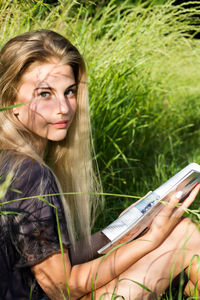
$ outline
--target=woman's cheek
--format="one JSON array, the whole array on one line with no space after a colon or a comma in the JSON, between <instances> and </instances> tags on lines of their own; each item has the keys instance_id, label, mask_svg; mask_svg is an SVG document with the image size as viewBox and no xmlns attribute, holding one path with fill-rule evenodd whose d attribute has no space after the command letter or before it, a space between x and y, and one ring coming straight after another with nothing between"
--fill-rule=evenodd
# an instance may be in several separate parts
<instances>
[{"instance_id":1,"label":"woman's cheek","mask_svg":"<svg viewBox=\"0 0 200 300\"><path fill-rule=\"evenodd\" d=\"M44 116L48 118L49 116L50 118L52 114L54 109L54 105L51 104L53 103L47 102L46 103L41 101L39 102L33 103L32 107L31 108L32 111L42 116Z\"/></svg>"}]
</instances>

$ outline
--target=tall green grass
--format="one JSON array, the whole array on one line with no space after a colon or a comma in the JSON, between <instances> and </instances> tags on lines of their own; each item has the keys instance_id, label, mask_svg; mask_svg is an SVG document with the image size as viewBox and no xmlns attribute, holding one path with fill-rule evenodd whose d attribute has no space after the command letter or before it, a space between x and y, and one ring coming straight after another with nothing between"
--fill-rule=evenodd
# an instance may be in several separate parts
<instances>
[{"instance_id":1,"label":"tall green grass","mask_svg":"<svg viewBox=\"0 0 200 300\"><path fill-rule=\"evenodd\" d=\"M43 28L48 28L59 32L71 40L78 48L85 58L87 65L93 135L97 158L105 192L131 195L139 197L154 189L187 164L193 161L200 163L200 107L199 103L200 93L199 85L200 81L200 41L193 36L200 31L199 22L200 6L198 2L190 9L180 5L174 5L172 0L162 5L155 5L156 1L149 1L135 5L125 1L119 6L116 1L111 0L108 5L91 12L91 1L74 1L60 0L57 6L46 5L42 0L34 1L14 1L0 1L0 27L1 45L10 38L25 31ZM121 210L129 205L133 201L128 198L124 198L107 196L104 213L98 218L95 229L101 228L117 217ZM199 215L199 199L194 205L197 220Z\"/></svg>"}]
</instances>

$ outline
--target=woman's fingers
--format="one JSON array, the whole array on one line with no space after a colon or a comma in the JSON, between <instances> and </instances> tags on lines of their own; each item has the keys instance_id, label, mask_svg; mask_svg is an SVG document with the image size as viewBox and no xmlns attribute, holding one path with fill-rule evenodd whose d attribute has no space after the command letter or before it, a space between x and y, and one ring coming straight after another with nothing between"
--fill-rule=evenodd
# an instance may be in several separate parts
<instances>
[{"instance_id":1,"label":"woman's fingers","mask_svg":"<svg viewBox=\"0 0 200 300\"><path fill-rule=\"evenodd\" d=\"M182 217L184 213L186 208L187 208L192 204L196 197L198 193L200 188L200 184L198 184L191 192L189 196L181 203L179 204L181 197L176 197L180 195L178 194L171 196L171 197L170 201L165 204L165 205L159 213L157 217L158 217L160 223L165 223L165 224L170 221L171 217L173 217L173 221L174 223L175 219L178 219Z\"/></svg>"},{"instance_id":2,"label":"woman's fingers","mask_svg":"<svg viewBox=\"0 0 200 300\"><path fill-rule=\"evenodd\" d=\"M182 205L184 208L188 208L192 203L195 199L200 189L200 184L197 184L193 190L192 190L190 194L184 201Z\"/></svg>"},{"instance_id":3,"label":"woman's fingers","mask_svg":"<svg viewBox=\"0 0 200 300\"><path fill-rule=\"evenodd\" d=\"M191 192L189 196L181 203L177 206L179 202L181 197L177 197L176 195L173 195L170 200L166 205L158 214L154 219L151 225L149 232L149 234L154 242L158 244L161 243L180 220L184 213L185 209L189 207L195 199L198 193L200 188L200 184L198 184Z\"/></svg>"},{"instance_id":4,"label":"woman's fingers","mask_svg":"<svg viewBox=\"0 0 200 300\"><path fill-rule=\"evenodd\" d=\"M163 216L164 215L166 216L164 217L169 217L171 216L173 212L180 200L180 198L176 197L176 194L174 194L170 197L172 198L169 200L170 201L165 203L165 207L163 208L161 212Z\"/></svg>"},{"instance_id":5,"label":"woman's fingers","mask_svg":"<svg viewBox=\"0 0 200 300\"><path fill-rule=\"evenodd\" d=\"M194 189L193 189L189 195L178 208L175 209L173 213L173 217L180 218L184 213L186 208L188 208L194 201L200 189L200 184L196 185Z\"/></svg>"},{"instance_id":6,"label":"woman's fingers","mask_svg":"<svg viewBox=\"0 0 200 300\"><path fill-rule=\"evenodd\" d=\"M197 184L186 199L180 204L179 203L181 199L181 192L179 192L172 196L170 200L163 209L163 213L165 213L165 216L169 216L173 214L174 217L174 212L176 212L178 211L182 213L183 216L183 214L186 208L187 208L192 204L196 197L198 193L200 188L200 184Z\"/></svg>"}]
</instances>

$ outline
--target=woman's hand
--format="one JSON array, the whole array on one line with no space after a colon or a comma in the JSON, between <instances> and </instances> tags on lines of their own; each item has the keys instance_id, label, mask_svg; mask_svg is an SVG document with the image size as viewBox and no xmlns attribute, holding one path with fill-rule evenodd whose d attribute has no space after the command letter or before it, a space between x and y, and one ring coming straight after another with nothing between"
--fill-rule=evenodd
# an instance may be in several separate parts
<instances>
[{"instance_id":1,"label":"woman's hand","mask_svg":"<svg viewBox=\"0 0 200 300\"><path fill-rule=\"evenodd\" d=\"M154 219L149 229L149 231L144 235L147 237L151 239L155 244L156 242L156 246L159 246L161 242L163 242L168 235L171 231L181 219L185 211L194 201L198 193L200 188L200 184L197 184L195 188L191 191L190 195L181 203L179 205L180 199L177 195L172 196L171 200L167 203L166 204Z\"/></svg>"},{"instance_id":2,"label":"woman's hand","mask_svg":"<svg viewBox=\"0 0 200 300\"><path fill-rule=\"evenodd\" d=\"M136 231L136 229L134 228L132 229L131 229L125 234L116 242L108 248L102 252L102 254L106 254L107 253L113 248L117 245L119 245L125 242L128 242L132 240L135 235ZM148 192L148 193L137 201L132 204L122 212L119 216L119 217L121 216L127 211L131 208L135 206L139 201L143 199L151 193L151 191Z\"/></svg>"}]
</instances>

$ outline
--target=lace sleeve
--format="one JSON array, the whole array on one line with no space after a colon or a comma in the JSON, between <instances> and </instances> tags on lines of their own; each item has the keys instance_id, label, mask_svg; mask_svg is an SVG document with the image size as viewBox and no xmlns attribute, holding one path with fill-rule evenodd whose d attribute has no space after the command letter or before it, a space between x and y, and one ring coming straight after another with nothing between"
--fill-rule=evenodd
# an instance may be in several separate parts
<instances>
[{"instance_id":1,"label":"lace sleeve","mask_svg":"<svg viewBox=\"0 0 200 300\"><path fill-rule=\"evenodd\" d=\"M54 177L48 168L44 167L37 163L34 163L29 171L28 176L24 176L24 169L27 169L28 162L23 165L23 169L21 173L13 183L12 190L7 191L6 200L10 200L28 197L27 199L9 203L5 209L8 210L8 208L16 213L7 216L9 228L12 238L12 242L18 254L18 259L17 266L22 267L34 265L48 256L56 252L60 251L59 238L59 234L62 240L63 245L68 247L70 243L68 236L62 203L59 195L53 195L58 193L58 189ZM39 190L42 190L42 195L52 195L48 196L37 197ZM56 213L58 215L60 234L58 231ZM14 189L20 190L23 194L16 193ZM42 181L44 188L39 187Z\"/></svg>"}]
</instances>

